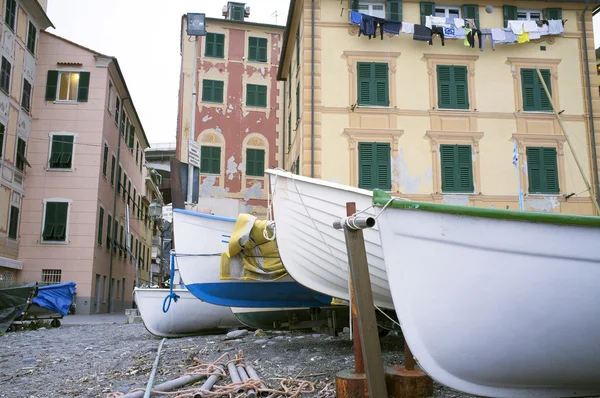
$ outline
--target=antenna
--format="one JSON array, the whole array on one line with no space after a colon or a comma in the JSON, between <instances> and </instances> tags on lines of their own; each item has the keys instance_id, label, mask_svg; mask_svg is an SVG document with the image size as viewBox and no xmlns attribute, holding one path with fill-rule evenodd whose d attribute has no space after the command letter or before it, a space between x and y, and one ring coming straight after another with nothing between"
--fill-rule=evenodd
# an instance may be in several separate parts
<instances>
[{"instance_id":1,"label":"antenna","mask_svg":"<svg viewBox=\"0 0 600 398\"><path fill-rule=\"evenodd\" d=\"M277 17L280 15L277 10L270 15L275 18L275 25L277 25Z\"/></svg>"}]
</instances>

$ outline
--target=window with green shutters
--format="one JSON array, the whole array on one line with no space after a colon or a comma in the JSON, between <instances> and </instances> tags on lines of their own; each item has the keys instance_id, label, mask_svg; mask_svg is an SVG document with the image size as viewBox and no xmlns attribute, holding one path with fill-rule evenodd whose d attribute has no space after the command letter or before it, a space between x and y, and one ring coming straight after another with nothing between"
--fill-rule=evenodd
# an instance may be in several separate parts
<instances>
[{"instance_id":1,"label":"window with green shutters","mask_svg":"<svg viewBox=\"0 0 600 398\"><path fill-rule=\"evenodd\" d=\"M298 69L300 65L301 55L300 50L301 46L300 27L299 25L298 28L296 31L296 66Z\"/></svg>"},{"instance_id":2,"label":"window with green shutters","mask_svg":"<svg viewBox=\"0 0 600 398\"><path fill-rule=\"evenodd\" d=\"M85 102L89 101L88 100L90 77L90 72L61 72L54 70L49 70L47 74L47 82L45 96L45 101ZM118 98L117 100L117 111L120 105ZM115 121L119 120L117 113Z\"/></svg>"},{"instance_id":3,"label":"window with green shutters","mask_svg":"<svg viewBox=\"0 0 600 398\"><path fill-rule=\"evenodd\" d=\"M246 151L246 175L251 176L255 176L264 177L264 171L265 151L261 149L252 149L248 148Z\"/></svg>"},{"instance_id":4,"label":"window with green shutters","mask_svg":"<svg viewBox=\"0 0 600 398\"><path fill-rule=\"evenodd\" d=\"M134 146L135 128L133 124L130 124L129 127L128 146L130 150L131 153L133 153Z\"/></svg>"},{"instance_id":5,"label":"window with green shutters","mask_svg":"<svg viewBox=\"0 0 600 398\"><path fill-rule=\"evenodd\" d=\"M32 88L31 84L27 79L23 79L22 91L21 106L25 111L29 112L30 110L31 104Z\"/></svg>"},{"instance_id":6,"label":"window with green shutters","mask_svg":"<svg viewBox=\"0 0 600 398\"><path fill-rule=\"evenodd\" d=\"M472 163L472 151L470 145L440 145L440 152L442 175L442 192L471 193L474 191Z\"/></svg>"},{"instance_id":7,"label":"window with green shutters","mask_svg":"<svg viewBox=\"0 0 600 398\"><path fill-rule=\"evenodd\" d=\"M98 227L97 242L99 246L102 246L103 233L104 215L104 210L101 206L99 209Z\"/></svg>"},{"instance_id":8,"label":"window with green shutters","mask_svg":"<svg viewBox=\"0 0 600 398\"><path fill-rule=\"evenodd\" d=\"M258 62L267 62L267 56L268 40L265 38L249 37L248 52L248 60Z\"/></svg>"},{"instance_id":9,"label":"window with green shutters","mask_svg":"<svg viewBox=\"0 0 600 398\"><path fill-rule=\"evenodd\" d=\"M377 188L388 191L391 190L391 168L390 147L390 143L360 142L358 146L359 180L359 188L367 189L371 190Z\"/></svg>"},{"instance_id":10,"label":"window with green shutters","mask_svg":"<svg viewBox=\"0 0 600 398\"><path fill-rule=\"evenodd\" d=\"M300 111L301 111L300 94L300 82L298 82L296 89L296 114L296 123L300 120L301 116Z\"/></svg>"},{"instance_id":11,"label":"window with green shutters","mask_svg":"<svg viewBox=\"0 0 600 398\"><path fill-rule=\"evenodd\" d=\"M0 124L0 158L3 159L4 157L4 146L5 130L5 126L2 124Z\"/></svg>"},{"instance_id":12,"label":"window with green shutters","mask_svg":"<svg viewBox=\"0 0 600 398\"><path fill-rule=\"evenodd\" d=\"M537 69L521 69L521 81L523 104L523 111L553 112L552 106L537 73ZM546 69L541 69L540 71L550 93L552 93L551 78L550 70Z\"/></svg>"},{"instance_id":13,"label":"window with green shutters","mask_svg":"<svg viewBox=\"0 0 600 398\"><path fill-rule=\"evenodd\" d=\"M402 21L402 1L400 0L387 0L387 12L386 17L388 20L397 21Z\"/></svg>"},{"instance_id":14,"label":"window with green shutters","mask_svg":"<svg viewBox=\"0 0 600 398\"><path fill-rule=\"evenodd\" d=\"M546 8L545 11L545 19L548 20L562 20L562 9L560 8Z\"/></svg>"},{"instance_id":15,"label":"window with green shutters","mask_svg":"<svg viewBox=\"0 0 600 398\"><path fill-rule=\"evenodd\" d=\"M37 33L37 29L30 20L29 22L28 31L27 43L27 47L31 54L35 56L35 52Z\"/></svg>"},{"instance_id":16,"label":"window with green shutters","mask_svg":"<svg viewBox=\"0 0 600 398\"><path fill-rule=\"evenodd\" d=\"M244 19L244 10L243 6L231 6L231 17L230 15L231 20L239 21L243 21Z\"/></svg>"},{"instance_id":17,"label":"window with green shutters","mask_svg":"<svg viewBox=\"0 0 600 398\"><path fill-rule=\"evenodd\" d=\"M16 240L18 236L19 218L20 214L20 210L18 207L14 206L11 205L10 210L10 216L9 225L8 238Z\"/></svg>"},{"instance_id":18,"label":"window with green shutters","mask_svg":"<svg viewBox=\"0 0 600 398\"><path fill-rule=\"evenodd\" d=\"M15 29L15 24L17 8L17 4L16 0L6 0L5 13L5 22L10 29L14 31Z\"/></svg>"},{"instance_id":19,"label":"window with green shutters","mask_svg":"<svg viewBox=\"0 0 600 398\"><path fill-rule=\"evenodd\" d=\"M441 109L469 109L467 66L443 65L437 65L438 97L438 107Z\"/></svg>"},{"instance_id":20,"label":"window with green shutters","mask_svg":"<svg viewBox=\"0 0 600 398\"><path fill-rule=\"evenodd\" d=\"M559 194L559 186L557 162L557 155L556 148L532 147L526 148L529 189L529 193L534 194Z\"/></svg>"},{"instance_id":21,"label":"window with green shutters","mask_svg":"<svg viewBox=\"0 0 600 398\"><path fill-rule=\"evenodd\" d=\"M518 10L516 6L506 5L503 6L503 11L504 27L507 28L508 26L508 21L513 20L517 20L518 18Z\"/></svg>"},{"instance_id":22,"label":"window with green shutters","mask_svg":"<svg viewBox=\"0 0 600 398\"><path fill-rule=\"evenodd\" d=\"M9 61L4 57L2 57L0 73L0 89L1 89L8 94L9 93L11 76L11 69L12 67Z\"/></svg>"},{"instance_id":23,"label":"window with green shutters","mask_svg":"<svg viewBox=\"0 0 600 398\"><path fill-rule=\"evenodd\" d=\"M72 164L73 156L73 145L74 135L52 135L52 141L49 162L49 169L72 169L73 163Z\"/></svg>"},{"instance_id":24,"label":"window with green shutters","mask_svg":"<svg viewBox=\"0 0 600 398\"><path fill-rule=\"evenodd\" d=\"M110 182L111 186L115 187L114 186L115 178L115 172L116 160L114 155L111 155L111 169Z\"/></svg>"},{"instance_id":25,"label":"window with green shutters","mask_svg":"<svg viewBox=\"0 0 600 398\"><path fill-rule=\"evenodd\" d=\"M480 27L479 16L479 5L475 4L467 4L463 5L463 13L462 17L465 19L473 19L475 23L478 28Z\"/></svg>"},{"instance_id":26,"label":"window with green shutters","mask_svg":"<svg viewBox=\"0 0 600 398\"><path fill-rule=\"evenodd\" d=\"M107 176L108 162L108 155L109 149L107 144L105 142L103 150L103 160L102 173L105 178Z\"/></svg>"},{"instance_id":27,"label":"window with green shutters","mask_svg":"<svg viewBox=\"0 0 600 398\"><path fill-rule=\"evenodd\" d=\"M26 141L20 137L19 136L17 140L16 163L16 168L21 171L24 171L25 165L31 167L25 156L26 150Z\"/></svg>"},{"instance_id":28,"label":"window with green shutters","mask_svg":"<svg viewBox=\"0 0 600 398\"><path fill-rule=\"evenodd\" d=\"M224 58L224 47L225 35L223 34L211 33L207 33L205 40L205 56L207 57L220 58Z\"/></svg>"},{"instance_id":29,"label":"window with green shutters","mask_svg":"<svg viewBox=\"0 0 600 398\"><path fill-rule=\"evenodd\" d=\"M202 96L202 101L206 102L223 103L223 89L224 83L223 81L209 80L203 79Z\"/></svg>"},{"instance_id":30,"label":"window with green shutters","mask_svg":"<svg viewBox=\"0 0 600 398\"><path fill-rule=\"evenodd\" d=\"M426 17L429 16L435 15L435 3L431 2L426 2L422 1L421 3L420 1L420 13L421 25L425 25L426 23Z\"/></svg>"},{"instance_id":31,"label":"window with green shutters","mask_svg":"<svg viewBox=\"0 0 600 398\"><path fill-rule=\"evenodd\" d=\"M120 225L120 227L119 232L120 230L119 239L119 257L123 256L125 259L126 257L124 242L124 229L123 225Z\"/></svg>"},{"instance_id":32,"label":"window with green shutters","mask_svg":"<svg viewBox=\"0 0 600 398\"><path fill-rule=\"evenodd\" d=\"M118 223L116 219L114 219L113 222L113 239L112 237L113 242L112 247L113 245L113 254L117 254L118 244L117 235L118 237Z\"/></svg>"},{"instance_id":33,"label":"window with green shutters","mask_svg":"<svg viewBox=\"0 0 600 398\"><path fill-rule=\"evenodd\" d=\"M106 238L106 249L109 250L110 250L110 248L112 240L111 230L112 222L112 218L110 214L108 214L107 219Z\"/></svg>"},{"instance_id":34,"label":"window with green shutters","mask_svg":"<svg viewBox=\"0 0 600 398\"><path fill-rule=\"evenodd\" d=\"M66 202L46 202L45 207L45 213L44 224L42 234L42 241L47 242L65 242L67 234L67 226L68 210L69 204Z\"/></svg>"},{"instance_id":35,"label":"window with green shutters","mask_svg":"<svg viewBox=\"0 0 600 398\"><path fill-rule=\"evenodd\" d=\"M358 106L389 106L388 68L388 63L364 63L357 63L358 79L357 86Z\"/></svg>"},{"instance_id":36,"label":"window with green shutters","mask_svg":"<svg viewBox=\"0 0 600 398\"><path fill-rule=\"evenodd\" d=\"M221 147L205 146L201 146L201 154L200 159L201 163L200 172L210 174L220 174L221 152Z\"/></svg>"},{"instance_id":37,"label":"window with green shutters","mask_svg":"<svg viewBox=\"0 0 600 398\"><path fill-rule=\"evenodd\" d=\"M246 106L263 107L267 107L267 86L251 84L247 84L246 97Z\"/></svg>"}]
</instances>

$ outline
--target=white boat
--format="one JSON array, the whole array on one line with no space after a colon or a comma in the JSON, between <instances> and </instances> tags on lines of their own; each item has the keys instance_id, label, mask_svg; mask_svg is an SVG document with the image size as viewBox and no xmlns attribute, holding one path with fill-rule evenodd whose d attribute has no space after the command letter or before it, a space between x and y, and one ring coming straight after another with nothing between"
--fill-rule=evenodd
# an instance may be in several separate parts
<instances>
[{"instance_id":1,"label":"white boat","mask_svg":"<svg viewBox=\"0 0 600 398\"><path fill-rule=\"evenodd\" d=\"M343 231L334 229L332 223L346 216L346 202L355 202L358 211L368 209L365 213L372 216L377 213L372 209L372 192L339 184L297 175L281 170L270 169L265 171L269 175L278 248L284 265L289 274L297 281L308 288L331 296L349 300L349 282L346 244ZM364 232L374 303L379 307L393 309L393 304L389 287L378 229L374 228Z\"/></svg>"},{"instance_id":2,"label":"white boat","mask_svg":"<svg viewBox=\"0 0 600 398\"><path fill-rule=\"evenodd\" d=\"M170 294L170 289L148 288L134 288L134 298L146 329L152 334L161 337L178 337L201 334L212 333L242 326L230 309L231 308L211 304L203 302L195 297L186 288L177 288L172 291L180 297L177 302L172 301L167 313L163 312L164 299Z\"/></svg>"},{"instance_id":3,"label":"white boat","mask_svg":"<svg viewBox=\"0 0 600 398\"><path fill-rule=\"evenodd\" d=\"M600 396L600 217L527 212L400 201L393 201L377 220L379 227L395 309L408 345L424 371L437 381L454 389L478 396L503 397L561 397ZM385 205L391 196L376 190L373 201L380 206Z\"/></svg>"}]
</instances>

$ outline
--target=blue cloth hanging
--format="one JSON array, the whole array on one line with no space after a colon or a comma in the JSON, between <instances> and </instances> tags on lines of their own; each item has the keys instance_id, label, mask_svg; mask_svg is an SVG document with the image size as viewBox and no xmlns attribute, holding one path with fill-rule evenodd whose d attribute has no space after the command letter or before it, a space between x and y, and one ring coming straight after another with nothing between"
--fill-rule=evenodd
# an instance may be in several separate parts
<instances>
[{"instance_id":1,"label":"blue cloth hanging","mask_svg":"<svg viewBox=\"0 0 600 398\"><path fill-rule=\"evenodd\" d=\"M350 23L352 24L356 24L360 25L362 21L362 14L358 12L354 11L350 11Z\"/></svg>"}]
</instances>

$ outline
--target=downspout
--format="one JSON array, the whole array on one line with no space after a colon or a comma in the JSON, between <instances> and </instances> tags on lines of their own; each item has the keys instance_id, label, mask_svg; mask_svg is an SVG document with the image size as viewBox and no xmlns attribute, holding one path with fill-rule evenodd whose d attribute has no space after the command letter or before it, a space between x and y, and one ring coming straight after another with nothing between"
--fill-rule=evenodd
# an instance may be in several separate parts
<instances>
[{"instance_id":1,"label":"downspout","mask_svg":"<svg viewBox=\"0 0 600 398\"><path fill-rule=\"evenodd\" d=\"M285 169L286 145L286 125L287 125L286 121L287 117L286 108L287 96L286 91L287 85L284 81L283 88L283 129L282 127L283 135L283 143L281 153L282 153L281 168ZM291 79L291 76L288 76L288 79Z\"/></svg>"},{"instance_id":2,"label":"downspout","mask_svg":"<svg viewBox=\"0 0 600 398\"><path fill-rule=\"evenodd\" d=\"M312 22L311 27L311 90L311 177L314 178L315 177L314 168L315 158L314 160L315 146L315 125L314 118L315 112L314 108L315 106L314 93L315 89L314 84L315 78L315 62L314 58L315 54L315 0L312 0L311 5L311 18Z\"/></svg>"},{"instance_id":3,"label":"downspout","mask_svg":"<svg viewBox=\"0 0 600 398\"><path fill-rule=\"evenodd\" d=\"M598 162L596 146L593 109L592 107L591 88L589 62L587 40L587 36L585 18L585 14L589 6L589 0L586 0L585 8L583 10L581 14L581 18L584 53L584 59L586 74L587 97L589 113L590 135L590 141L592 149L592 158L593 178L596 195L600 195L600 188L598 172Z\"/></svg>"}]
</instances>

